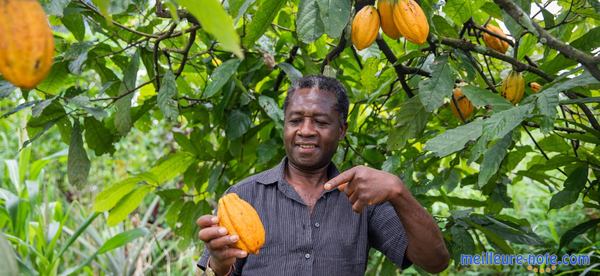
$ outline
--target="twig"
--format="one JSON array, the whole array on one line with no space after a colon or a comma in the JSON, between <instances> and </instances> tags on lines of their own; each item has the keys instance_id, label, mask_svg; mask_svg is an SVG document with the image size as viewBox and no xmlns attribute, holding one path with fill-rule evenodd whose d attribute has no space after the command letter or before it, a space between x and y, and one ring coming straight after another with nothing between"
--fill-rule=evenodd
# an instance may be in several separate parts
<instances>
[{"instance_id":1,"label":"twig","mask_svg":"<svg viewBox=\"0 0 600 276\"><path fill-rule=\"evenodd\" d=\"M158 63L159 55L159 45L161 41L168 38L172 33L175 29L177 25L175 21L166 33L157 38L155 42L153 54L156 74L155 83L156 81L156 89L160 89L160 78L159 61Z\"/></svg>"},{"instance_id":2,"label":"twig","mask_svg":"<svg viewBox=\"0 0 600 276\"><path fill-rule=\"evenodd\" d=\"M338 56L340 55L345 48L346 47L345 30L344 30L341 35L340 41L339 41L338 45L329 52L326 56L321 66L320 72L323 73L326 65L327 65L332 61Z\"/></svg>"},{"instance_id":3,"label":"twig","mask_svg":"<svg viewBox=\"0 0 600 276\"><path fill-rule=\"evenodd\" d=\"M183 51L183 55L181 63L179 68L175 75L176 78L180 76L182 73L186 63L188 59L189 52L194 43L196 36L196 32L195 30L190 33L190 36L187 44Z\"/></svg>"},{"instance_id":4,"label":"twig","mask_svg":"<svg viewBox=\"0 0 600 276\"><path fill-rule=\"evenodd\" d=\"M152 38L158 38L159 36L154 34L150 34L142 32L132 29L117 22L111 19L112 20L110 20L112 24L130 32L141 36ZM104 15L94 7L88 4L84 1L83 0L79 0L79 3L86 7L89 10L104 18Z\"/></svg>"}]
</instances>

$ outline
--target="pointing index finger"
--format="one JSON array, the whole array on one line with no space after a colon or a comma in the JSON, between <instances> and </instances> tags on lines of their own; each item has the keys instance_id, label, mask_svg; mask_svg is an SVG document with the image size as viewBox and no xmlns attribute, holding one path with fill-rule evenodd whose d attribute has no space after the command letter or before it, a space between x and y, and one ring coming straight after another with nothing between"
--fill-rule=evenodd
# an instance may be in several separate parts
<instances>
[{"instance_id":1,"label":"pointing index finger","mask_svg":"<svg viewBox=\"0 0 600 276\"><path fill-rule=\"evenodd\" d=\"M337 176L331 179L324 185L324 189L327 190L331 190L343 184L346 184L350 182L354 177L354 172L355 174L354 168L352 168L348 170L343 172Z\"/></svg>"}]
</instances>

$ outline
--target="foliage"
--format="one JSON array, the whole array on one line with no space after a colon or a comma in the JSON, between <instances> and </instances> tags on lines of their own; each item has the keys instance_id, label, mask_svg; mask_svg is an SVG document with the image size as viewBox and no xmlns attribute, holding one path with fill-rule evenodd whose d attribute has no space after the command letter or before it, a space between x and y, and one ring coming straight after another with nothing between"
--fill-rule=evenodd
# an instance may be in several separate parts
<instances>
[{"instance_id":1,"label":"foliage","mask_svg":"<svg viewBox=\"0 0 600 276\"><path fill-rule=\"evenodd\" d=\"M375 1L270 0L188 1L150 1L145 0L42 1L54 31L56 56L49 76L34 90L22 90L0 80L2 138L5 148L0 201L0 229L15 248L21 272L48 274L85 272L134 273L139 255L154 256L155 262L142 269L170 268L171 251L191 249L180 268L193 269L197 228L194 222L199 215L211 212L214 203L229 186L248 176L276 165L284 155L281 135L283 116L280 107L291 82L301 76L320 73L338 78L347 88L351 102L348 133L333 160L342 169L362 164L399 174L418 200L436 217L455 260L462 254L493 250L502 253L579 252L597 256L597 222L600 199L600 127L598 123L599 81L598 61L600 6L593 1L518 1L494 0L420 1L430 27L430 35L424 46L380 36L371 47L357 52L351 45L349 24L355 11ZM500 96L501 81L513 70L522 72L526 84L535 81L544 87L536 94L527 85L524 99L515 106ZM505 55L486 47L481 40L485 24L492 20L509 30L509 50ZM466 123L455 118L449 108L453 88L456 82L464 82L463 93L478 109ZM396 269L378 253L371 253L368 272L385 274ZM523 268L462 268L457 263L449 271L480 270L519 271ZM167 250L159 250L163 239L170 241ZM562 266L557 269L579 271L577 267ZM553 214L568 213L567 220ZM134 224L137 214L145 216ZM514 15L522 9L525 16Z\"/></svg>"}]
</instances>

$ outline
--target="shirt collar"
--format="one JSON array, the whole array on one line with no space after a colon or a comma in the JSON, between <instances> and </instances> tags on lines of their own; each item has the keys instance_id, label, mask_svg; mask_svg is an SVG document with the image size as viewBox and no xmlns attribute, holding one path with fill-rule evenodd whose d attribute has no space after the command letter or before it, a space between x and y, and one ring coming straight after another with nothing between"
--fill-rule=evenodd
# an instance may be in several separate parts
<instances>
[{"instance_id":1,"label":"shirt collar","mask_svg":"<svg viewBox=\"0 0 600 276\"><path fill-rule=\"evenodd\" d=\"M261 174L257 177L256 182L265 185L275 184L279 182L283 182L284 178L285 168L287 165L288 159L286 155L278 165L268 170ZM338 175L339 175L339 171L333 162L330 162L327 171L329 180L330 179Z\"/></svg>"}]
</instances>

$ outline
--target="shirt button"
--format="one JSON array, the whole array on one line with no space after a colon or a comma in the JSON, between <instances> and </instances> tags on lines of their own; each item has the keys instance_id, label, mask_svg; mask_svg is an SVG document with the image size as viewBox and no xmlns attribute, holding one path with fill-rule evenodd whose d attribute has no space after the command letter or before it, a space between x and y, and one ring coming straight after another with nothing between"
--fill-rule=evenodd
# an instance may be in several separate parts
<instances>
[{"instance_id":1,"label":"shirt button","mask_svg":"<svg viewBox=\"0 0 600 276\"><path fill-rule=\"evenodd\" d=\"M317 228L321 227L319 226L321 225L317 222L313 225Z\"/></svg>"},{"instance_id":2,"label":"shirt button","mask_svg":"<svg viewBox=\"0 0 600 276\"><path fill-rule=\"evenodd\" d=\"M308 253L306 253L305 256L306 259L308 259L312 256Z\"/></svg>"}]
</instances>

